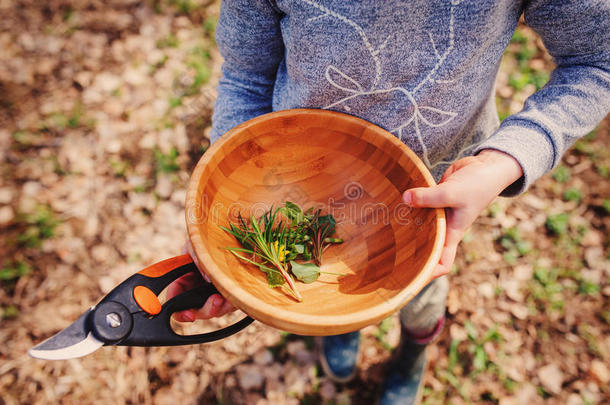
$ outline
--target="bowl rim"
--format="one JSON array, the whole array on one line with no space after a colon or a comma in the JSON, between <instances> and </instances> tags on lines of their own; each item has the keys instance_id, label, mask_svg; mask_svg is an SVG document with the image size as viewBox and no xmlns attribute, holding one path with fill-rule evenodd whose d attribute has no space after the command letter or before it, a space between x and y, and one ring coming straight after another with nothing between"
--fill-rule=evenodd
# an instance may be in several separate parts
<instances>
[{"instance_id":1,"label":"bowl rim","mask_svg":"<svg viewBox=\"0 0 610 405\"><path fill-rule=\"evenodd\" d=\"M446 221L444 208L429 208L435 210L436 233L431 252L422 269L412 282L395 295L374 306L351 313L328 316L297 313L265 302L249 294L234 294L234 288L243 289L239 284L225 274L212 258L209 249L204 245L197 221L192 220L190 209L198 206L197 195L201 185L199 181L206 167L215 157L216 152L221 149L225 143L248 128L270 119L294 117L296 115L307 115L311 114L359 121L387 139L406 154L421 172L428 186L434 186L436 183L429 170L415 153L397 138L386 130L365 120L348 114L328 110L299 108L271 112L256 117L236 126L228 131L205 152L198 162L190 178L186 195L186 217L187 233L198 261L220 293L235 306L250 316L268 325L293 333L308 335L324 335L350 332L375 323L397 311L422 290L431 280L433 271L440 259L446 232Z\"/></svg>"}]
</instances>

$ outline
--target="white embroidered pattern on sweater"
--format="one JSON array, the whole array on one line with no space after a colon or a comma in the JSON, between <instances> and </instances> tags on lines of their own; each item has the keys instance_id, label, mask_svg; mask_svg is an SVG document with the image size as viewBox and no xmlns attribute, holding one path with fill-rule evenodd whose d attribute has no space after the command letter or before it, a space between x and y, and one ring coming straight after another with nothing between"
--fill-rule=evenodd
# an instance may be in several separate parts
<instances>
[{"instance_id":1,"label":"white embroidered pattern on sweater","mask_svg":"<svg viewBox=\"0 0 610 405\"><path fill-rule=\"evenodd\" d=\"M298 0L322 13L308 19L307 23L324 18L332 18L354 30L357 34L372 59L375 70L371 86L367 89L357 80L344 72L340 67L330 64L325 69L324 76L330 85L346 93L344 97L322 107L328 109L341 107L349 113L349 108L345 103L350 100L361 97L395 93L404 98L413 106L413 112L398 126L389 130L403 141L407 129L412 127L422 150L422 159L426 166L431 169L441 164L450 164L463 156L477 145L468 145L458 152L455 158L450 161L439 161L432 163L429 158L428 149L424 141L421 129L422 124L434 128L444 127L456 117L459 113L432 106L420 105L417 101L417 93L426 83L447 84L453 80L439 79L435 77L454 49L455 43L454 25L455 21L455 9L464 0L450 0L449 19L447 28L448 44L442 54L438 49L430 32L428 34L430 45L435 56L435 63L423 78L409 89L403 86L389 86L385 88L379 88L379 83L383 74L383 66L379 57L380 52L391 44L391 35L387 36L380 46L375 49L363 27L351 19L324 6L313 0ZM343 84L339 83L339 79L343 79Z\"/></svg>"}]
</instances>

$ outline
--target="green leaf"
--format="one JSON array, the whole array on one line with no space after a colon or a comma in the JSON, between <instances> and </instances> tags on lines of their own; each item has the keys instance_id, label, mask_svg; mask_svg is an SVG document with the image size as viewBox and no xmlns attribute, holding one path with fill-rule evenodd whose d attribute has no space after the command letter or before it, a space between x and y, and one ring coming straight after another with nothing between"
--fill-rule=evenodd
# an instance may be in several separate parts
<instances>
[{"instance_id":1,"label":"green leaf","mask_svg":"<svg viewBox=\"0 0 610 405\"><path fill-rule=\"evenodd\" d=\"M16 318L19 314L19 311L17 307L13 305L9 305L9 306L3 309L2 310L2 319L12 319Z\"/></svg>"},{"instance_id":2,"label":"green leaf","mask_svg":"<svg viewBox=\"0 0 610 405\"><path fill-rule=\"evenodd\" d=\"M301 208L296 204L286 200L284 207L279 208L279 212L285 216L286 218L290 219L293 226L296 226L304 222L306 218Z\"/></svg>"},{"instance_id":3,"label":"green leaf","mask_svg":"<svg viewBox=\"0 0 610 405\"><path fill-rule=\"evenodd\" d=\"M483 339L483 342L493 341L497 341L501 340L501 335L499 334L497 325L495 325L491 328L490 328L486 334Z\"/></svg>"},{"instance_id":4,"label":"green leaf","mask_svg":"<svg viewBox=\"0 0 610 405\"><path fill-rule=\"evenodd\" d=\"M285 283L285 279L283 277L279 272L275 271L266 271L268 285L271 287L277 287L281 286Z\"/></svg>"},{"instance_id":5,"label":"green leaf","mask_svg":"<svg viewBox=\"0 0 610 405\"><path fill-rule=\"evenodd\" d=\"M336 222L333 216L329 214L329 215L322 216L318 217L318 223L322 226L326 226L328 227L327 231L327 235L331 235L334 233L335 229Z\"/></svg>"},{"instance_id":6,"label":"green leaf","mask_svg":"<svg viewBox=\"0 0 610 405\"><path fill-rule=\"evenodd\" d=\"M12 268L3 268L5 269L0 269L0 280L12 280L18 278L18 273L16 269Z\"/></svg>"},{"instance_id":7,"label":"green leaf","mask_svg":"<svg viewBox=\"0 0 610 405\"><path fill-rule=\"evenodd\" d=\"M578 203L582 200L582 194L579 189L575 188L570 188L565 191L563 195L564 200L569 201L574 201Z\"/></svg>"},{"instance_id":8,"label":"green leaf","mask_svg":"<svg viewBox=\"0 0 610 405\"><path fill-rule=\"evenodd\" d=\"M239 250L239 248L224 248L231 251L231 253L242 260L259 267L259 269L266 273L271 272L279 272L279 270L273 269L266 266L264 264L253 261L235 252L235 250ZM248 252L245 248L243 251Z\"/></svg>"},{"instance_id":9,"label":"green leaf","mask_svg":"<svg viewBox=\"0 0 610 405\"><path fill-rule=\"evenodd\" d=\"M585 295L594 295L598 293L601 289L601 286L591 281L584 279L580 282L579 289L579 293Z\"/></svg>"},{"instance_id":10,"label":"green leaf","mask_svg":"<svg viewBox=\"0 0 610 405\"><path fill-rule=\"evenodd\" d=\"M566 213L559 213L561 214L552 215L548 216L545 225L548 230L557 235L563 234L567 232L568 228L569 215Z\"/></svg>"},{"instance_id":11,"label":"green leaf","mask_svg":"<svg viewBox=\"0 0 610 405\"><path fill-rule=\"evenodd\" d=\"M610 199L604 199L602 203L602 207L606 212L606 213L610 214Z\"/></svg>"},{"instance_id":12,"label":"green leaf","mask_svg":"<svg viewBox=\"0 0 610 405\"><path fill-rule=\"evenodd\" d=\"M448 362L448 367L449 372L453 373L455 367L458 363L459 358L458 357L458 350L459 340L453 339L451 342L449 351Z\"/></svg>"},{"instance_id":13,"label":"green leaf","mask_svg":"<svg viewBox=\"0 0 610 405\"><path fill-rule=\"evenodd\" d=\"M469 340L473 342L477 340L478 334L475 327L474 326L470 321L466 321L464 325L465 328L468 336Z\"/></svg>"},{"instance_id":14,"label":"green leaf","mask_svg":"<svg viewBox=\"0 0 610 405\"><path fill-rule=\"evenodd\" d=\"M28 264L24 262L19 261L13 263L9 265L4 268L0 269L0 280L5 281L9 281L17 279L28 274L31 270Z\"/></svg>"},{"instance_id":15,"label":"green leaf","mask_svg":"<svg viewBox=\"0 0 610 405\"><path fill-rule=\"evenodd\" d=\"M320 274L320 270L318 266L313 263L307 263L301 264L294 261L290 261L292 271L296 278L301 281L308 284L313 282L317 280Z\"/></svg>"},{"instance_id":16,"label":"green leaf","mask_svg":"<svg viewBox=\"0 0 610 405\"><path fill-rule=\"evenodd\" d=\"M475 370L480 371L484 370L486 366L487 360L487 355L482 345L476 345L474 354L473 363Z\"/></svg>"},{"instance_id":17,"label":"green leaf","mask_svg":"<svg viewBox=\"0 0 610 405\"><path fill-rule=\"evenodd\" d=\"M291 249L292 250L289 250L285 258L285 261L289 261L297 259L297 258L299 255L297 252Z\"/></svg>"},{"instance_id":18,"label":"green leaf","mask_svg":"<svg viewBox=\"0 0 610 405\"><path fill-rule=\"evenodd\" d=\"M561 165L560 165L553 171L551 175L555 181L559 182L560 183L564 183L568 181L570 179L571 175L570 169L565 166Z\"/></svg>"},{"instance_id":19,"label":"green leaf","mask_svg":"<svg viewBox=\"0 0 610 405\"><path fill-rule=\"evenodd\" d=\"M305 246L302 244L294 244L294 250L299 254L303 254L305 250Z\"/></svg>"},{"instance_id":20,"label":"green leaf","mask_svg":"<svg viewBox=\"0 0 610 405\"><path fill-rule=\"evenodd\" d=\"M176 172L180 170L180 167L178 163L179 152L176 148L172 147L168 153L164 153L157 149L154 150L154 157L155 159L157 172L160 172L168 174Z\"/></svg>"},{"instance_id":21,"label":"green leaf","mask_svg":"<svg viewBox=\"0 0 610 405\"><path fill-rule=\"evenodd\" d=\"M532 244L527 241L517 241L516 246L517 250L521 256L523 256L530 252L532 249L531 245Z\"/></svg>"}]
</instances>

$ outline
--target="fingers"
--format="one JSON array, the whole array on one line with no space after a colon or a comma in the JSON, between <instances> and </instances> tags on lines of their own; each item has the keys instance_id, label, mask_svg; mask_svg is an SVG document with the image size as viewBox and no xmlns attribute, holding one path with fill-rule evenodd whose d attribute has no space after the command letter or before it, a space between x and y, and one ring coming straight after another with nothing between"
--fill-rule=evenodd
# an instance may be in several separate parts
<instances>
[{"instance_id":1,"label":"fingers","mask_svg":"<svg viewBox=\"0 0 610 405\"><path fill-rule=\"evenodd\" d=\"M214 294L209 297L204 306L199 309L189 310L191 312L195 319L208 319L221 316L227 314L235 309L232 304L220 295L218 294Z\"/></svg>"},{"instance_id":2,"label":"fingers","mask_svg":"<svg viewBox=\"0 0 610 405\"><path fill-rule=\"evenodd\" d=\"M176 321L181 322L193 322L195 319L195 315L193 310L188 310L184 311L173 313L173 317Z\"/></svg>"},{"instance_id":3,"label":"fingers","mask_svg":"<svg viewBox=\"0 0 610 405\"><path fill-rule=\"evenodd\" d=\"M173 281L167 288L167 300L168 300L182 293L202 284L201 280L202 279L195 274L191 272L184 275Z\"/></svg>"},{"instance_id":4,"label":"fingers","mask_svg":"<svg viewBox=\"0 0 610 405\"><path fill-rule=\"evenodd\" d=\"M201 279L196 274L192 273L187 273L172 282L167 288L167 294L166 299L169 300L176 296L197 286L201 284ZM181 322L191 322L195 320L195 316L190 309L185 311L177 312L173 314L174 319Z\"/></svg>"},{"instance_id":5,"label":"fingers","mask_svg":"<svg viewBox=\"0 0 610 405\"><path fill-rule=\"evenodd\" d=\"M403 193L403 200L409 205L416 207L440 208L447 207L455 207L463 205L472 195L467 190L471 189L477 178L480 177L480 173L474 170L481 170L481 166L476 157L471 156L459 160L454 163L446 170L437 186L422 188L415 188L408 190Z\"/></svg>"},{"instance_id":6,"label":"fingers","mask_svg":"<svg viewBox=\"0 0 610 405\"><path fill-rule=\"evenodd\" d=\"M174 313L173 318L180 322L192 322L197 319L208 319L224 315L235 310L232 304L227 300L218 294L212 294L201 309L191 309ZM201 278L195 274L191 273L187 273L174 281L168 286L167 293L167 300L172 298L201 284L202 282Z\"/></svg>"},{"instance_id":7,"label":"fingers","mask_svg":"<svg viewBox=\"0 0 610 405\"><path fill-rule=\"evenodd\" d=\"M451 271L457 252L457 248L462 236L463 236L463 232L452 229L448 229L447 231L445 243L443 249L441 253L441 257L438 263L433 272L431 280L447 274Z\"/></svg>"},{"instance_id":8,"label":"fingers","mask_svg":"<svg viewBox=\"0 0 610 405\"><path fill-rule=\"evenodd\" d=\"M450 182L446 182L432 187L422 188L415 188L408 190L403 193L403 199L406 204L413 207L421 207L436 208L453 207L458 205L460 201L459 195L460 191L456 184Z\"/></svg>"},{"instance_id":9,"label":"fingers","mask_svg":"<svg viewBox=\"0 0 610 405\"><path fill-rule=\"evenodd\" d=\"M198 319L209 319L222 316L235 310L236 308L227 300L218 294L212 294L207 300L203 307L196 309L191 309L174 313L173 315L174 319L180 322L192 322Z\"/></svg>"},{"instance_id":10,"label":"fingers","mask_svg":"<svg viewBox=\"0 0 610 405\"><path fill-rule=\"evenodd\" d=\"M449 166L443 174L441 179L440 182L441 183L445 182L451 175L460 169L466 166L474 161L476 161L476 157L472 156L471 156L464 158L460 159L455 162L450 166Z\"/></svg>"},{"instance_id":11,"label":"fingers","mask_svg":"<svg viewBox=\"0 0 610 405\"><path fill-rule=\"evenodd\" d=\"M227 300L219 294L213 294L207 299L205 304L200 309L191 309L178 312L173 314L174 319L181 322L192 322L197 319L207 319L222 316L237 309ZM174 281L168 286L167 295L168 300L203 283L201 279L198 275L192 273L187 273ZM200 266L189 239L184 246L184 252L190 255L206 282L211 282L205 273L202 266Z\"/></svg>"},{"instance_id":12,"label":"fingers","mask_svg":"<svg viewBox=\"0 0 610 405\"><path fill-rule=\"evenodd\" d=\"M455 245L448 246L444 248L442 253L441 258L434 271L432 277L434 279L447 274L451 271L455 258L457 250L457 244L453 244Z\"/></svg>"}]
</instances>

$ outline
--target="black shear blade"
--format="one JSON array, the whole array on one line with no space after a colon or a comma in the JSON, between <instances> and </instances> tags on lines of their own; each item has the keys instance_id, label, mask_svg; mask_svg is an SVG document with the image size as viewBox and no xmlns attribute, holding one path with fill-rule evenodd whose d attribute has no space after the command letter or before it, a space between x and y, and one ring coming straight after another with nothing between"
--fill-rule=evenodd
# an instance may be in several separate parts
<instances>
[{"instance_id":1,"label":"black shear blade","mask_svg":"<svg viewBox=\"0 0 610 405\"><path fill-rule=\"evenodd\" d=\"M48 360L61 360L81 357L87 355L100 348L104 343L93 336L88 327L87 318L93 309L89 309L71 325L28 351L28 353L31 357Z\"/></svg>"}]
</instances>

